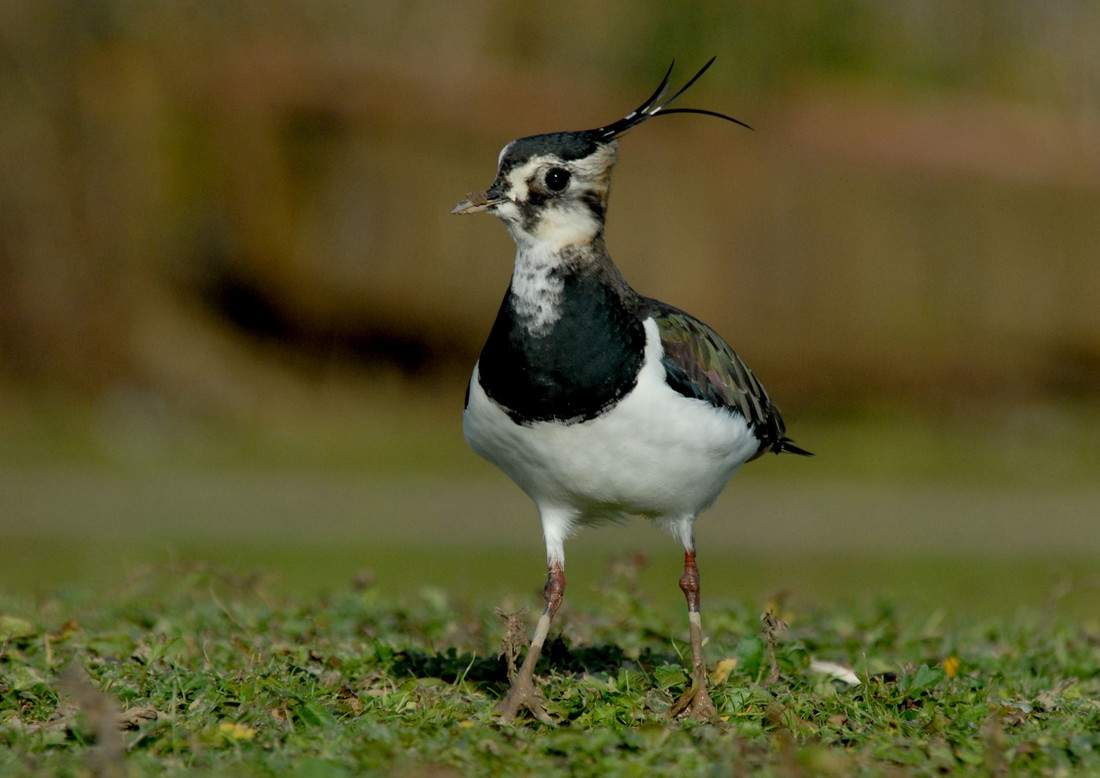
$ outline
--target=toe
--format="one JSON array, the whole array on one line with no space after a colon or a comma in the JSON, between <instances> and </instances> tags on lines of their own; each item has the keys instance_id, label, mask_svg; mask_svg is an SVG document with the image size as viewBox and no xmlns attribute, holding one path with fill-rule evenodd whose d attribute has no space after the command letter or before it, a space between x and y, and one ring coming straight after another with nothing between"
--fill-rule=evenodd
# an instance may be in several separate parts
<instances>
[{"instance_id":1,"label":"toe","mask_svg":"<svg viewBox=\"0 0 1100 778\"><path fill-rule=\"evenodd\" d=\"M541 704L538 691L530 684L514 683L505 697L497 705L494 710L500 715L502 723L512 723L523 709L527 710L539 721L546 724L554 723Z\"/></svg>"},{"instance_id":2,"label":"toe","mask_svg":"<svg viewBox=\"0 0 1100 778\"><path fill-rule=\"evenodd\" d=\"M717 710L704 684L692 684L668 710L668 717L672 719L689 719L697 721L707 721L716 717Z\"/></svg>"}]
</instances>

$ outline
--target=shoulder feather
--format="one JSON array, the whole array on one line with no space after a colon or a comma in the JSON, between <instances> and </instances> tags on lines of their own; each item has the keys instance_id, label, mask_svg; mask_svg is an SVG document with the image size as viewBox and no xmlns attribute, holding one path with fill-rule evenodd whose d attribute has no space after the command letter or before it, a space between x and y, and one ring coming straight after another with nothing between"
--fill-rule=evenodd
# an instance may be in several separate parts
<instances>
[{"instance_id":1,"label":"shoulder feather","mask_svg":"<svg viewBox=\"0 0 1100 778\"><path fill-rule=\"evenodd\" d=\"M642 315L653 318L657 325L663 349L662 359L668 385L685 396L701 400L741 415L753 430L760 443L758 455L770 450L776 453L787 452L808 455L785 436L785 426L778 408L772 402L763 386L745 363L713 329L689 314L659 301L644 299Z\"/></svg>"}]
</instances>

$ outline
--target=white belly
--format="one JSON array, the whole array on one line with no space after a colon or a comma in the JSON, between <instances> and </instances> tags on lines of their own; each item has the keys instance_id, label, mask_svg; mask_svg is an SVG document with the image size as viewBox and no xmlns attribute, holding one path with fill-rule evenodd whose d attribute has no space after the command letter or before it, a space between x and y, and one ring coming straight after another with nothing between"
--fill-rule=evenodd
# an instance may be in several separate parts
<instances>
[{"instance_id":1,"label":"white belly","mask_svg":"<svg viewBox=\"0 0 1100 778\"><path fill-rule=\"evenodd\" d=\"M510 476L536 502L545 524L550 513L560 521L588 523L628 515L640 515L660 520L665 525L689 523L714 500L739 467L757 451L758 442L743 419L700 400L685 397L668 386L660 360L661 348L655 323L647 321L647 355L634 390L609 411L593 420L568 425L540 422L518 426L481 388L475 366L464 423L464 434L471 448Z\"/></svg>"}]
</instances>

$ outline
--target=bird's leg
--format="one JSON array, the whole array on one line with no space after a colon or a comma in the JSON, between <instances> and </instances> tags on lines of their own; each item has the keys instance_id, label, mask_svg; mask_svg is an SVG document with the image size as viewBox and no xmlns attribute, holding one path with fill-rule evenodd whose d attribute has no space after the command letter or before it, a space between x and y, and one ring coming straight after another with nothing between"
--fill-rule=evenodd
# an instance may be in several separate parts
<instances>
[{"instance_id":1,"label":"bird's leg","mask_svg":"<svg viewBox=\"0 0 1100 778\"><path fill-rule=\"evenodd\" d=\"M717 711L706 688L706 664L703 652L703 642L701 625L698 569L695 560L695 552L685 550L685 566L679 584L687 599L692 653L691 685L669 710L668 714L670 718L689 718L702 721L716 717Z\"/></svg>"},{"instance_id":2,"label":"bird's leg","mask_svg":"<svg viewBox=\"0 0 1100 778\"><path fill-rule=\"evenodd\" d=\"M513 721L520 709L526 708L541 722L549 724L554 723L541 705L539 693L534 685L533 678L534 670L550 628L551 623L562 601L565 588L565 578L561 561L554 560L549 565L548 578L543 591L545 603L544 610L538 621L535 632L521 667L504 699L496 706L495 711L501 714L502 722L509 723Z\"/></svg>"}]
</instances>

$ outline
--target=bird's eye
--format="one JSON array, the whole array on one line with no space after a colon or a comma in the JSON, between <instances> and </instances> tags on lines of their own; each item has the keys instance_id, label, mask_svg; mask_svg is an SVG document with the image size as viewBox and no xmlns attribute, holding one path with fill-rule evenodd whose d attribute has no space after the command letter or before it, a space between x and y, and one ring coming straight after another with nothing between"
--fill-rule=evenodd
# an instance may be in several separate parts
<instances>
[{"instance_id":1,"label":"bird's eye","mask_svg":"<svg viewBox=\"0 0 1100 778\"><path fill-rule=\"evenodd\" d=\"M565 169L556 167L550 169L546 174L545 179L545 183L548 189L557 192L563 191L568 185L570 180L570 172Z\"/></svg>"}]
</instances>

